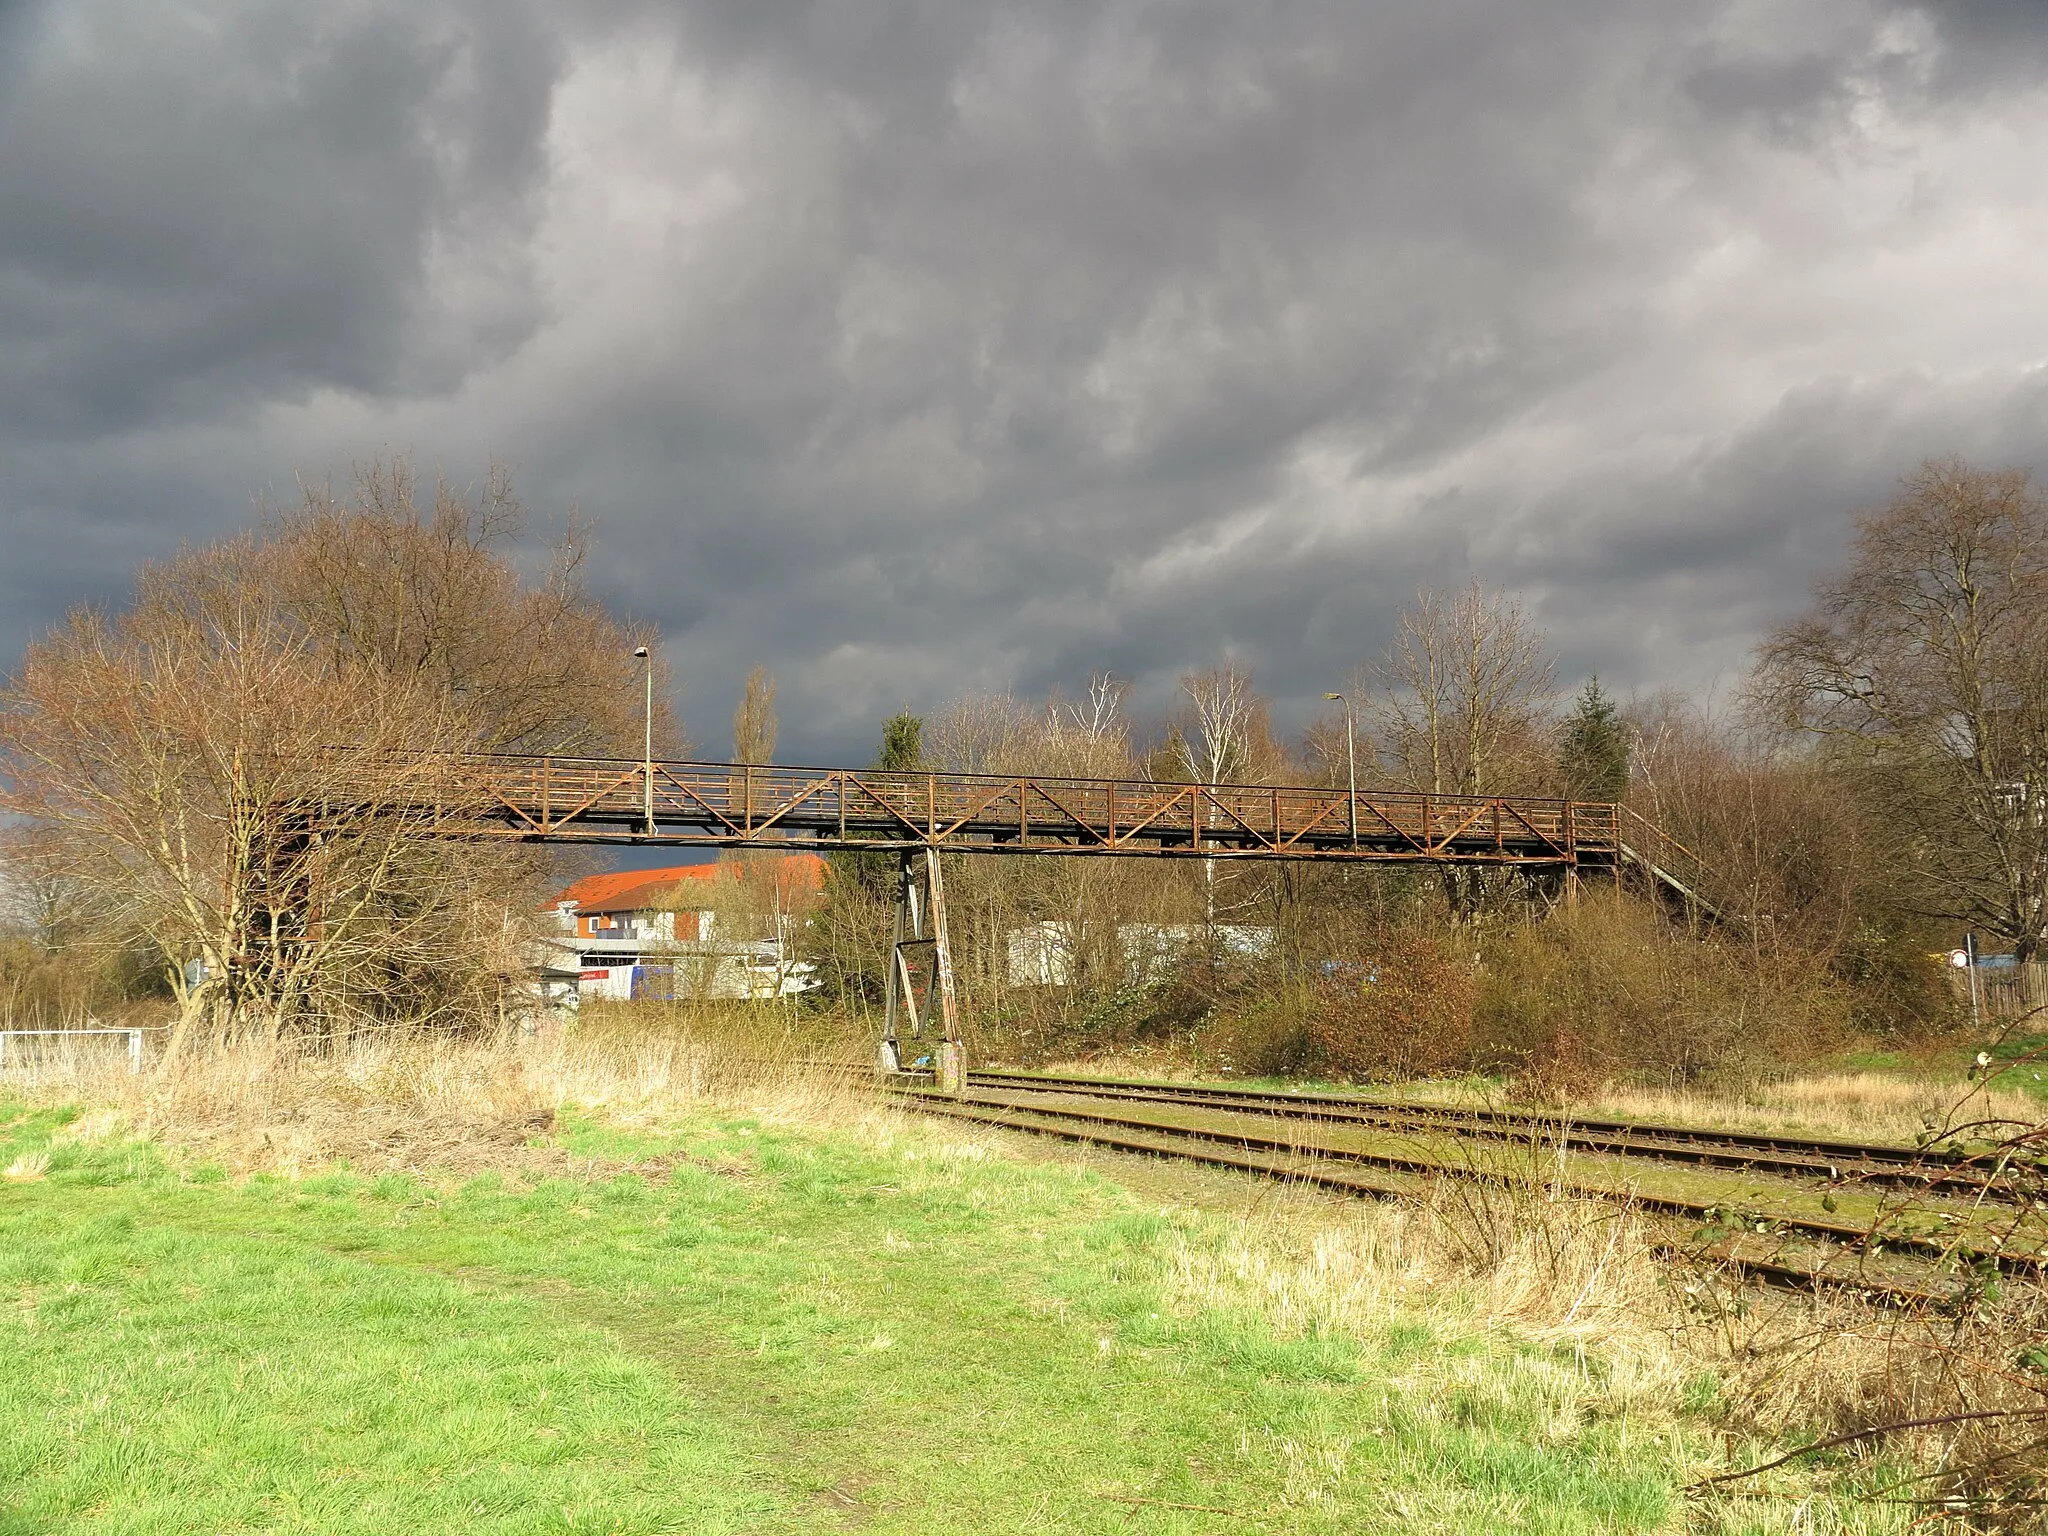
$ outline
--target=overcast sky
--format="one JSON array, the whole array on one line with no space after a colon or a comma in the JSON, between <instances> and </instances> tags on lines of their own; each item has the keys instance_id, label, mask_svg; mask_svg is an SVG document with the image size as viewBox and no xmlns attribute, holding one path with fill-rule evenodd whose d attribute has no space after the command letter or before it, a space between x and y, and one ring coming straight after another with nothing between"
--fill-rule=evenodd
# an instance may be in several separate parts
<instances>
[{"instance_id":1,"label":"overcast sky","mask_svg":"<svg viewBox=\"0 0 2048 1536\"><path fill-rule=\"evenodd\" d=\"M866 760L883 714L983 689L1075 689L1108 667L1161 708L1179 671L1234 656L1253 665L1292 729L1387 633L1414 585L1479 578L1523 592L1575 681L1595 669L1619 690L1724 685L1844 548L1850 517L1930 453L2048 469L2048 3L1645 3L1479 0L973 6L965 0L695 3L0 1L0 661L80 600L117 601L139 560L246 525L253 501L393 450L466 480L499 458L538 514L578 505L598 526L595 584L612 603L662 626L691 733L722 756L739 679L757 661L781 677L784 760Z\"/></svg>"}]
</instances>

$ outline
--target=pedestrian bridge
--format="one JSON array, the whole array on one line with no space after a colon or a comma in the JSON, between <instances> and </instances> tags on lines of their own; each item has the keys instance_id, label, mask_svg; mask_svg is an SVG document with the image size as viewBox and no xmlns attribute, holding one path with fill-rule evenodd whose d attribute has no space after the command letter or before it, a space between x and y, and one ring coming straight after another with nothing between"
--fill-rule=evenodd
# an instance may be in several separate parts
<instances>
[{"instance_id":1,"label":"pedestrian bridge","mask_svg":"<svg viewBox=\"0 0 2048 1536\"><path fill-rule=\"evenodd\" d=\"M726 763L457 753L384 765L359 763L365 797L388 799L395 791L436 835L688 847L1165 857L1365 863L1457 864L1621 873L1630 866L1690 900L1698 888L1699 860L1655 825L1619 804L1514 796L1463 796L1337 787L1184 783L1047 776L860 770Z\"/></svg>"},{"instance_id":2,"label":"pedestrian bridge","mask_svg":"<svg viewBox=\"0 0 2048 1536\"><path fill-rule=\"evenodd\" d=\"M943 1091L963 1091L966 1058L947 935L942 854L1095 856L1500 867L1570 878L1588 870L1638 876L1661 897L1677 897L1689 914L1713 913L1700 898L1700 861L1656 826L1619 804L1511 796L1464 796L1312 786L1197 784L1134 780L493 754L411 754L340 762L314 803L278 808L309 830L328 814L397 816L423 836L738 849L894 852L899 856L895 924L877 1066L890 1074L903 1067L905 1040L935 1036L935 1080Z\"/></svg>"}]
</instances>

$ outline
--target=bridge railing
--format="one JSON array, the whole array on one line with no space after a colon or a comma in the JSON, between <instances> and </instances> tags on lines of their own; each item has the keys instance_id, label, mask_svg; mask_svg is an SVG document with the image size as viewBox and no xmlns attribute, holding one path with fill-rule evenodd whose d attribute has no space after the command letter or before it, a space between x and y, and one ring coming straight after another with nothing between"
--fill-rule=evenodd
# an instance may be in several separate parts
<instances>
[{"instance_id":1,"label":"bridge railing","mask_svg":"<svg viewBox=\"0 0 2048 1536\"><path fill-rule=\"evenodd\" d=\"M1617 807L1618 851L1623 862L1632 864L1653 881L1684 900L1689 908L1695 907L1712 914L1714 910L1707 889L1708 866L1700 856L1653 821L1626 807Z\"/></svg>"}]
</instances>

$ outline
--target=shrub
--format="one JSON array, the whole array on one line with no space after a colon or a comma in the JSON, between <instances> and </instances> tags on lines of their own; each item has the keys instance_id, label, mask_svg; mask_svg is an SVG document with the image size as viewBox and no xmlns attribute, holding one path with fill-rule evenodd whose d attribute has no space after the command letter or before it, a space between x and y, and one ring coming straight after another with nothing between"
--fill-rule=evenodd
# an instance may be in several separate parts
<instances>
[{"instance_id":1,"label":"shrub","mask_svg":"<svg viewBox=\"0 0 2048 1536\"><path fill-rule=\"evenodd\" d=\"M1385 1079L1463 1071L1471 1055L1476 982L1467 949L1455 937L1410 928L1394 930L1368 949L1366 959L1330 963L1314 987L1314 1000L1304 1019L1304 1054L1314 1070L1345 1079Z\"/></svg>"},{"instance_id":2,"label":"shrub","mask_svg":"<svg viewBox=\"0 0 2048 1536\"><path fill-rule=\"evenodd\" d=\"M126 1002L162 989L160 973L139 950L111 947L87 949L82 946L48 952L25 939L0 936L0 1021L19 1027L79 1027L89 1016L114 1011Z\"/></svg>"},{"instance_id":3,"label":"shrub","mask_svg":"<svg viewBox=\"0 0 2048 1536\"><path fill-rule=\"evenodd\" d=\"M1515 1073L1543 1090L1562 1091L1620 1078L1679 1085L1751 1079L1783 1063L1811 1059L1846 1042L1849 1018L1847 989L1815 958L1719 936L1694 937L1675 927L1657 910L1623 897L1588 897L1574 910L1508 929L1490 942L1474 1012L1475 1066Z\"/></svg>"},{"instance_id":4,"label":"shrub","mask_svg":"<svg viewBox=\"0 0 2048 1536\"><path fill-rule=\"evenodd\" d=\"M1197 1052L1201 1068L1233 1076L1288 1077L1313 1069L1308 1040L1308 1022L1319 1000L1317 990L1275 978L1269 984L1251 989L1228 1006L1217 1010L1197 1038Z\"/></svg>"}]
</instances>

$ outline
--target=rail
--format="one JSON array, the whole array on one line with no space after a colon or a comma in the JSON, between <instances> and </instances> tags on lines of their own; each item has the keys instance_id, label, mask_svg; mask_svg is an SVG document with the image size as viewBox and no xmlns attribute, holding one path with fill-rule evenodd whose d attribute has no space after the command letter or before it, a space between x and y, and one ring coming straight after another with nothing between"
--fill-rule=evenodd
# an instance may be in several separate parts
<instances>
[{"instance_id":1,"label":"rail","mask_svg":"<svg viewBox=\"0 0 2048 1536\"><path fill-rule=\"evenodd\" d=\"M1700 1167L1759 1171L1826 1182L1962 1195L1976 1202L2026 1206L2032 1198L1993 1152L1846 1140L1432 1102L1395 1097L1065 1076L1012 1070L980 1069L967 1074L967 1087L986 1092L1076 1096L1127 1102L1189 1105L1291 1120L1428 1130L1449 1130L1466 1139L1510 1141L1546 1140L1569 1149Z\"/></svg>"},{"instance_id":2,"label":"rail","mask_svg":"<svg viewBox=\"0 0 2048 1536\"><path fill-rule=\"evenodd\" d=\"M1653 822L1625 806L1617 806L1615 854L1621 864L1634 868L1656 889L1680 900L1686 907L1710 917L1720 917L1719 909L1705 896L1708 868L1700 857Z\"/></svg>"}]
</instances>

